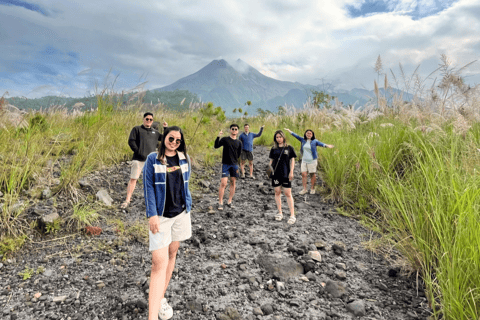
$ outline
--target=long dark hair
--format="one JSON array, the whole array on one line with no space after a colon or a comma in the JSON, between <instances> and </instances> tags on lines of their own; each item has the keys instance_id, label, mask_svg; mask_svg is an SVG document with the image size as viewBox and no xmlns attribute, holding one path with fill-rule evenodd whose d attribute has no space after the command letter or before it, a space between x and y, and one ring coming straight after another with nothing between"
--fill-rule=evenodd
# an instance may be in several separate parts
<instances>
[{"instance_id":1,"label":"long dark hair","mask_svg":"<svg viewBox=\"0 0 480 320\"><path fill-rule=\"evenodd\" d=\"M276 140L276 135L279 134L283 137L284 141L283 143L285 148L286 147L288 146L286 139L286 136L284 132L281 130L277 130L275 133L273 138L274 142L274 148L279 148L279 145L277 141Z\"/></svg>"},{"instance_id":2,"label":"long dark hair","mask_svg":"<svg viewBox=\"0 0 480 320\"><path fill-rule=\"evenodd\" d=\"M312 141L316 139L315 136L315 134L313 130L309 129L307 129L304 134L304 139L307 140L306 134L308 131L312 132L312 137L311 139Z\"/></svg>"},{"instance_id":3,"label":"long dark hair","mask_svg":"<svg viewBox=\"0 0 480 320\"><path fill-rule=\"evenodd\" d=\"M172 131L176 131L180 132L181 138L181 142L179 146L176 150L177 151L182 152L186 155L184 156L187 157L187 150L184 137L183 132L180 127L176 126L171 126L166 128L165 127L161 143L159 149L157 159L163 162L165 162L165 140L168 134Z\"/></svg>"}]
</instances>

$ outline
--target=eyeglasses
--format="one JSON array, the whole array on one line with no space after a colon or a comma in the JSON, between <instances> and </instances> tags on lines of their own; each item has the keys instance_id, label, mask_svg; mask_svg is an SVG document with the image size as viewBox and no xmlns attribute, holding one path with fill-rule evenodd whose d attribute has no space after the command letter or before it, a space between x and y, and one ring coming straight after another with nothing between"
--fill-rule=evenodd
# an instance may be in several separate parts
<instances>
[{"instance_id":1,"label":"eyeglasses","mask_svg":"<svg viewBox=\"0 0 480 320\"><path fill-rule=\"evenodd\" d=\"M153 121L153 118L145 118L146 121Z\"/></svg>"},{"instance_id":2,"label":"eyeglasses","mask_svg":"<svg viewBox=\"0 0 480 320\"><path fill-rule=\"evenodd\" d=\"M238 128L231 128L232 131L238 131Z\"/></svg>"},{"instance_id":3,"label":"eyeglasses","mask_svg":"<svg viewBox=\"0 0 480 320\"><path fill-rule=\"evenodd\" d=\"M169 137L168 140L171 144L172 143L175 141L178 146L182 141L181 139L176 139L176 141L174 137Z\"/></svg>"}]
</instances>

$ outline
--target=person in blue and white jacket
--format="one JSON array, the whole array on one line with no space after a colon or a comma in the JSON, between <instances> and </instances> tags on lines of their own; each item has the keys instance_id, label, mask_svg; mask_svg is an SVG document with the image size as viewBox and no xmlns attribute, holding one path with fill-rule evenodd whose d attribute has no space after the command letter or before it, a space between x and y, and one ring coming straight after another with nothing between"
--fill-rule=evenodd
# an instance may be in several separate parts
<instances>
[{"instance_id":1,"label":"person in blue and white jacket","mask_svg":"<svg viewBox=\"0 0 480 320\"><path fill-rule=\"evenodd\" d=\"M285 128L285 130L292 134L295 138L301 142L301 152L302 156L301 169L303 190L298 193L302 195L307 193L307 175L309 172L311 179L311 185L310 194L315 194L315 188L317 165L317 161L318 155L317 150L317 146L328 148L334 148L333 145L326 144L316 139L313 130L307 129L304 134L303 138L298 135L290 130Z\"/></svg>"},{"instance_id":2,"label":"person in blue and white jacket","mask_svg":"<svg viewBox=\"0 0 480 320\"><path fill-rule=\"evenodd\" d=\"M178 249L181 241L185 241L191 237L192 233L190 212L192 205L192 198L189 189L189 180L191 173L191 167L182 130L176 126L165 128L163 138L158 152L150 153L147 157L143 171L144 181L144 193L146 208L146 215L149 220L149 249L152 253L152 262L149 295L149 320L170 319L173 315L173 311L165 297L165 293L173 273Z\"/></svg>"}]
</instances>

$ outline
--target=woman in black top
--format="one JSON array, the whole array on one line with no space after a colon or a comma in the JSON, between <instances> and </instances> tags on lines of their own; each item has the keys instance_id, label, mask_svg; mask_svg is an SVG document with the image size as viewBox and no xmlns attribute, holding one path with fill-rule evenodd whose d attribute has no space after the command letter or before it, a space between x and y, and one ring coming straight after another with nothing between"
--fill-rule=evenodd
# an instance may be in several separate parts
<instances>
[{"instance_id":1,"label":"woman in black top","mask_svg":"<svg viewBox=\"0 0 480 320\"><path fill-rule=\"evenodd\" d=\"M149 249L152 253L152 263L149 294L149 320L170 319L173 315L173 310L165 297L165 293L172 276L175 265L177 252L181 243L192 236L190 211L192 203L191 194L189 190L189 180L191 169L189 158L187 154L183 133L179 127L173 126L165 129L163 138L158 153L151 153L147 158L144 168L144 190L147 216L149 220Z\"/></svg>"},{"instance_id":2,"label":"woman in black top","mask_svg":"<svg viewBox=\"0 0 480 320\"><path fill-rule=\"evenodd\" d=\"M272 185L275 191L275 201L278 209L278 213L275 217L276 221L281 221L283 217L281 201L281 188L283 187L284 192L290 212L290 217L287 223L292 224L296 223L296 218L294 214L294 204L291 192L291 181L293 180L293 176L296 154L293 148L286 143L286 138L284 132L281 130L277 130L274 135L274 146L270 151L269 160L270 158L270 164L274 169L274 173L272 177Z\"/></svg>"}]
</instances>

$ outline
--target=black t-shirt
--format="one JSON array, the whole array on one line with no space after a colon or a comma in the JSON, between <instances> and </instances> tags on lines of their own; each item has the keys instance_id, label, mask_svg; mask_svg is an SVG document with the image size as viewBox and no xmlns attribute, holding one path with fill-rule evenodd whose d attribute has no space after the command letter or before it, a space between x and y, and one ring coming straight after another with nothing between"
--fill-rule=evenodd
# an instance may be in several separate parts
<instances>
[{"instance_id":1,"label":"black t-shirt","mask_svg":"<svg viewBox=\"0 0 480 320\"><path fill-rule=\"evenodd\" d=\"M242 142L236 138L235 140L230 137L224 137L222 138L216 137L214 148L218 148L223 146L222 159L222 164L233 165L238 164L238 159L240 156L242 148Z\"/></svg>"},{"instance_id":2,"label":"black t-shirt","mask_svg":"<svg viewBox=\"0 0 480 320\"><path fill-rule=\"evenodd\" d=\"M174 155L176 156L170 157L166 156L167 164L166 190L165 207L163 217L172 218L176 216L185 210L186 206L185 201L183 198L184 185L181 168L180 168L178 155Z\"/></svg>"},{"instance_id":3,"label":"black t-shirt","mask_svg":"<svg viewBox=\"0 0 480 320\"><path fill-rule=\"evenodd\" d=\"M295 152L293 147L289 145L289 146L285 147L273 148L270 151L269 158L273 160L272 164L272 168L274 168L274 178L288 178L290 171L290 162L292 158L296 158L297 156ZM279 162L277 167L277 161Z\"/></svg>"}]
</instances>

